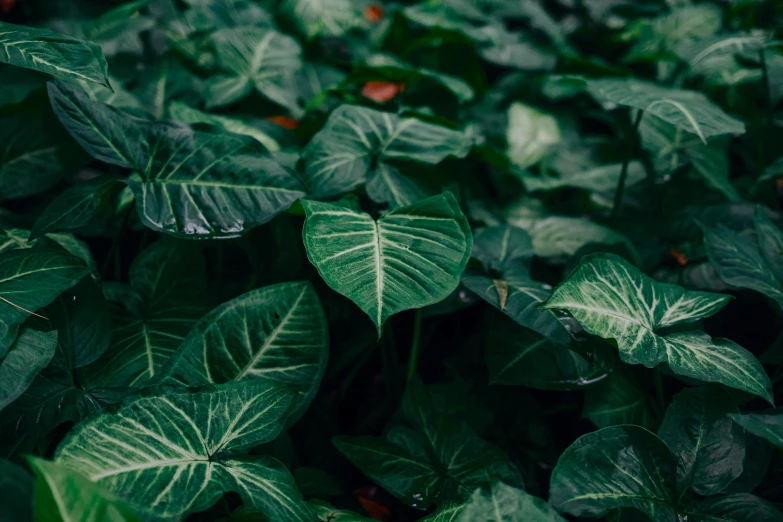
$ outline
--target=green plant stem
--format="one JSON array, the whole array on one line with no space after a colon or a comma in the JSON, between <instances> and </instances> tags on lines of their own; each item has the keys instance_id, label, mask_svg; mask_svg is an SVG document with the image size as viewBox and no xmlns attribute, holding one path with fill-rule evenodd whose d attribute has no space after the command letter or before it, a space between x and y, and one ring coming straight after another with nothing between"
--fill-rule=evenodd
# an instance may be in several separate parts
<instances>
[{"instance_id":1,"label":"green plant stem","mask_svg":"<svg viewBox=\"0 0 783 522\"><path fill-rule=\"evenodd\" d=\"M407 372L407 381L409 382L416 375L420 351L422 322L423 318L422 308L420 308L415 311L413 337L411 347L411 352L409 358Z\"/></svg>"},{"instance_id":2,"label":"green plant stem","mask_svg":"<svg viewBox=\"0 0 783 522\"><path fill-rule=\"evenodd\" d=\"M630 136L630 144L628 152L624 160L618 184L615 195L611 216L615 217L619 216L620 209L622 204L622 200L630 161L635 152L638 135L638 130L643 114L643 110L638 110L634 123L633 122L632 136Z\"/></svg>"},{"instance_id":3,"label":"green plant stem","mask_svg":"<svg viewBox=\"0 0 783 522\"><path fill-rule=\"evenodd\" d=\"M128 225L130 216L135 207L132 203L128 205L128 209L125 213L123 220L119 229L115 235L111 246L106 258L105 259L100 272L101 278L104 278L105 275L113 257L119 246L120 241L125 232Z\"/></svg>"},{"instance_id":4,"label":"green plant stem","mask_svg":"<svg viewBox=\"0 0 783 522\"><path fill-rule=\"evenodd\" d=\"M654 370L654 376L656 392L657 399L661 415L663 415L665 408L665 400L663 391L662 378L661 373L660 366L656 366Z\"/></svg>"}]
</instances>

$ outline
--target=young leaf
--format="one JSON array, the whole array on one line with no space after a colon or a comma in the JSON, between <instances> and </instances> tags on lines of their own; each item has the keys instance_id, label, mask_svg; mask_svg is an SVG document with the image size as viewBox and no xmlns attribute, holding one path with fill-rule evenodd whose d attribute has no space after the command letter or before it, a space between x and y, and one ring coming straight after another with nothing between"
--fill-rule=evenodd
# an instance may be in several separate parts
<instances>
[{"instance_id":1,"label":"young leaf","mask_svg":"<svg viewBox=\"0 0 783 522\"><path fill-rule=\"evenodd\" d=\"M189 387L236 381L268 380L285 384L299 392L293 417L303 413L315 395L326 367L329 341L325 315L317 296L309 281L273 285L246 293L218 307L203 317L190 332L162 371L164 383L175 383Z\"/></svg>"},{"instance_id":2,"label":"young leaf","mask_svg":"<svg viewBox=\"0 0 783 522\"><path fill-rule=\"evenodd\" d=\"M741 288L749 288L760 292L773 299L783 308L783 233L767 216L763 208L759 207L755 212L754 221L756 236L755 241L751 236L737 233L719 224L715 229L703 224L705 246L708 256L720 279L730 285Z\"/></svg>"},{"instance_id":3,"label":"young leaf","mask_svg":"<svg viewBox=\"0 0 783 522\"><path fill-rule=\"evenodd\" d=\"M260 510L268 519L310 522L312 511L302 499L290 474L281 463L270 457L236 457L234 453L271 441L280 433L295 394L266 380L250 383L231 383L194 392L174 392L129 400L115 413L107 413L80 424L70 433L57 450L54 462L84 475L89 480L128 500L134 508L160 518L174 518L209 508L226 490L239 493L246 505Z\"/></svg>"},{"instance_id":4,"label":"young leaf","mask_svg":"<svg viewBox=\"0 0 783 522\"><path fill-rule=\"evenodd\" d=\"M727 485L742 474L745 457L745 437L742 429L731 421L730 415L740 413L730 395L724 390L717 387L698 387L684 390L676 395L673 402L667 410L658 434L679 459L677 474L678 490L681 498L689 488L704 496L717 494L724 490Z\"/></svg>"},{"instance_id":5,"label":"young leaf","mask_svg":"<svg viewBox=\"0 0 783 522\"><path fill-rule=\"evenodd\" d=\"M775 413L754 413L741 415L736 413L729 416L732 420L750 432L767 440L774 445L779 447L783 447L783 414Z\"/></svg>"},{"instance_id":6,"label":"young leaf","mask_svg":"<svg viewBox=\"0 0 783 522\"><path fill-rule=\"evenodd\" d=\"M623 362L653 367L665 361L675 373L709 382L717 382L755 394L773 403L770 380L760 364L750 352L726 339L712 339L701 331L692 331L661 335L655 331L662 328L695 321L714 314L728 302L729 297L724 295L689 291L678 286L656 282L619 257L612 254L592 254L584 257L568 278L556 288L543 307L549 309L566 310L576 318L585 330L606 339L615 339Z\"/></svg>"},{"instance_id":7,"label":"young leaf","mask_svg":"<svg viewBox=\"0 0 783 522\"><path fill-rule=\"evenodd\" d=\"M348 0L284 0L280 7L280 12L296 24L301 32L309 39L319 36L341 36L346 32L359 25L362 21L358 11L352 3Z\"/></svg>"},{"instance_id":8,"label":"young leaf","mask_svg":"<svg viewBox=\"0 0 783 522\"><path fill-rule=\"evenodd\" d=\"M465 157L473 144L471 138L465 133L427 123L415 118L403 118L396 115L350 105L342 105L332 112L323 128L315 135L303 152L305 166L304 179L315 196L322 197L340 194L352 190L369 179L388 176L388 171L382 168L390 160L401 159L430 164L437 164L448 156ZM393 200L396 204L411 204L402 193ZM389 190L394 192L396 183L386 180Z\"/></svg>"},{"instance_id":9,"label":"young leaf","mask_svg":"<svg viewBox=\"0 0 783 522\"><path fill-rule=\"evenodd\" d=\"M724 112L704 95L699 92L668 88L635 79L587 79L587 88L591 95L601 102L610 103L642 110L697 136L706 143L707 138L723 134L740 134L746 131L743 123Z\"/></svg>"},{"instance_id":10,"label":"young leaf","mask_svg":"<svg viewBox=\"0 0 783 522\"><path fill-rule=\"evenodd\" d=\"M559 515L548 503L519 489L510 486L502 482L495 482L490 489L477 489L463 506L454 522L474 522L480 520L503 522L565 522L564 518Z\"/></svg>"},{"instance_id":11,"label":"young leaf","mask_svg":"<svg viewBox=\"0 0 783 522\"><path fill-rule=\"evenodd\" d=\"M547 155L561 141L561 133L556 119L533 108L520 103L513 103L508 110L508 125L506 131L506 138L508 145L507 154L510 161L520 169L525 169L537 163Z\"/></svg>"},{"instance_id":12,"label":"young leaf","mask_svg":"<svg viewBox=\"0 0 783 522\"><path fill-rule=\"evenodd\" d=\"M43 72L62 79L84 80L101 84L110 87L107 75L107 64L101 50L97 45L60 34L44 29L28 27L0 22L0 62Z\"/></svg>"},{"instance_id":13,"label":"young leaf","mask_svg":"<svg viewBox=\"0 0 783 522\"><path fill-rule=\"evenodd\" d=\"M456 287L470 255L472 238L468 222L451 192L423 200L413 205L393 210L376 220L346 201L334 204L306 200L302 202L306 216L303 235L308 257L328 285L357 304L375 323L380 338L383 325L387 318L399 312L436 303L446 298Z\"/></svg>"},{"instance_id":14,"label":"young leaf","mask_svg":"<svg viewBox=\"0 0 783 522\"><path fill-rule=\"evenodd\" d=\"M576 516L599 517L611 509L624 508L634 508L645 513L653 520L663 522L675 522L679 520L676 514L676 461L664 442L645 429L635 426L615 426L602 429L581 437L563 452L552 475L550 489L550 502L558 511Z\"/></svg>"},{"instance_id":15,"label":"young leaf","mask_svg":"<svg viewBox=\"0 0 783 522\"><path fill-rule=\"evenodd\" d=\"M57 332L46 333L28 329L21 332L16 341L5 356L0 361L0 411L24 393L30 385L38 372L45 368L54 355L57 342Z\"/></svg>"},{"instance_id":16,"label":"young leaf","mask_svg":"<svg viewBox=\"0 0 783 522\"><path fill-rule=\"evenodd\" d=\"M100 520L110 522L141 522L141 518L122 500L89 480L79 473L62 465L35 457L28 457L29 464L36 476L34 509L35 521L68 522L88 522Z\"/></svg>"},{"instance_id":17,"label":"young leaf","mask_svg":"<svg viewBox=\"0 0 783 522\"><path fill-rule=\"evenodd\" d=\"M519 472L500 449L478 437L468 426L458 419L445 416L436 410L431 396L419 379L415 378L409 383L402 404L403 416L410 426L396 424L387 434L385 439L374 437L336 437L333 442L337 448L368 476L409 506L424 508L433 503L440 504L470 495L477 487L490 485L498 479L520 487L523 483Z\"/></svg>"},{"instance_id":18,"label":"young leaf","mask_svg":"<svg viewBox=\"0 0 783 522\"><path fill-rule=\"evenodd\" d=\"M135 259L130 268L130 286L111 287L107 297L116 303L113 312L114 331L109 349L89 371L88 382L95 387L126 386L141 387L156 375L206 310L203 257L196 251L163 241L154 244L145 250Z\"/></svg>"},{"instance_id":19,"label":"young leaf","mask_svg":"<svg viewBox=\"0 0 783 522\"><path fill-rule=\"evenodd\" d=\"M255 89L272 101L286 108L297 116L301 113L298 102L294 74L301 66L301 49L297 41L290 37L274 30L254 27L239 27L217 31L211 35L211 41L215 49L218 65L224 72L208 79L203 93L208 107L218 107L231 104L247 96Z\"/></svg>"},{"instance_id":20,"label":"young leaf","mask_svg":"<svg viewBox=\"0 0 783 522\"><path fill-rule=\"evenodd\" d=\"M89 273L89 268L78 258L61 251L46 249L34 248L0 253L0 357L5 355L8 348L14 341L19 327L29 316L50 303L62 292L73 286Z\"/></svg>"},{"instance_id":21,"label":"young leaf","mask_svg":"<svg viewBox=\"0 0 783 522\"><path fill-rule=\"evenodd\" d=\"M92 156L101 161L136 170L141 176L140 180L133 177L126 180L136 199L136 208L143 223L152 229L181 237L235 237L249 228L267 222L305 193L293 170L293 159L290 155L269 156L253 138L228 133L214 134L193 131L190 127L168 123L139 120L109 106L93 102L76 90L55 82L49 86L50 98L56 113L65 127Z\"/></svg>"}]
</instances>

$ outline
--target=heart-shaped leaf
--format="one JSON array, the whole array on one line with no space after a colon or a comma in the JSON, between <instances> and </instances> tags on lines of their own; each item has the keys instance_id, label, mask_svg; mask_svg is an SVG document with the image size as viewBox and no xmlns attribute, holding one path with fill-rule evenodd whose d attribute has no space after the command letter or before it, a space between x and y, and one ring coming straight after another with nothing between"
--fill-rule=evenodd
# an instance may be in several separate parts
<instances>
[{"instance_id":1,"label":"heart-shaped leaf","mask_svg":"<svg viewBox=\"0 0 783 522\"><path fill-rule=\"evenodd\" d=\"M347 201L334 204L306 200L302 202L306 215L303 237L308 257L328 285L357 304L375 323L380 338L383 325L387 318L402 311L434 304L446 298L456 287L470 255L472 238L468 223L453 195L446 193L387 213L376 220Z\"/></svg>"},{"instance_id":2,"label":"heart-shaped leaf","mask_svg":"<svg viewBox=\"0 0 783 522\"><path fill-rule=\"evenodd\" d=\"M724 295L689 291L679 286L656 282L618 256L611 254L596 254L586 256L563 283L557 286L543 308L569 311L586 331L607 339L614 339L624 362L652 367L665 361L675 373L709 382L717 382L755 394L773 403L770 381L760 364L750 352L727 339L711 339L705 332L689 331L660 335L657 330L711 316L728 302L729 297Z\"/></svg>"},{"instance_id":3,"label":"heart-shaped leaf","mask_svg":"<svg viewBox=\"0 0 783 522\"><path fill-rule=\"evenodd\" d=\"M172 382L191 387L233 381L267 380L286 384L300 393L293 416L297 416L306 409L317 390L326 367L329 341L325 315L315 292L309 282L275 284L246 293L218 307L203 317L190 332L162 372L166 383Z\"/></svg>"},{"instance_id":4,"label":"heart-shaped leaf","mask_svg":"<svg viewBox=\"0 0 783 522\"><path fill-rule=\"evenodd\" d=\"M225 491L236 491L247 505L259 509L270 519L310 522L312 511L302 499L290 474L282 464L270 457L238 457L232 454L272 440L281 432L294 397L293 392L267 381L231 383L194 392L175 392L129 400L116 413L106 413L78 425L58 448L54 462L82 474L91 481L125 499L137 510L162 518L173 518L209 508Z\"/></svg>"},{"instance_id":5,"label":"heart-shaped leaf","mask_svg":"<svg viewBox=\"0 0 783 522\"><path fill-rule=\"evenodd\" d=\"M407 160L430 164L437 164L448 156L465 157L473 144L471 138L465 133L424 122L416 118L407 118L358 106L342 105L331 113L327 122L306 147L302 155L305 165L304 179L314 195L323 197L344 193L375 177L387 175L385 170L378 167L390 160ZM406 204L407 198L402 193L393 200L398 204ZM396 183L386 181L390 191L394 192Z\"/></svg>"}]
</instances>

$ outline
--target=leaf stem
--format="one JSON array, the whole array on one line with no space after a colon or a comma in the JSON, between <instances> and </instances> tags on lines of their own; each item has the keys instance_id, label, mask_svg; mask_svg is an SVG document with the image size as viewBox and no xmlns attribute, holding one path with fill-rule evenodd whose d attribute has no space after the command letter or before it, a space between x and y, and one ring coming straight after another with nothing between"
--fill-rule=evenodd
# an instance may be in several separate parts
<instances>
[{"instance_id":1,"label":"leaf stem","mask_svg":"<svg viewBox=\"0 0 783 522\"><path fill-rule=\"evenodd\" d=\"M422 308L420 308L415 311L413 336L410 355L408 363L407 374L407 381L410 382L412 378L416 375L420 351L422 322L423 318Z\"/></svg>"},{"instance_id":2,"label":"leaf stem","mask_svg":"<svg viewBox=\"0 0 783 522\"><path fill-rule=\"evenodd\" d=\"M661 374L660 365L657 365L654 370L654 378L657 398L659 405L660 413L662 417L665 410L665 400L663 391L662 378Z\"/></svg>"},{"instance_id":3,"label":"leaf stem","mask_svg":"<svg viewBox=\"0 0 783 522\"><path fill-rule=\"evenodd\" d=\"M124 216L120 227L114 237L112 244L101 268L100 275L102 280L104 278L110 263L119 246L119 242L124 234L129 222L130 215L135 207L134 203L130 203Z\"/></svg>"},{"instance_id":4,"label":"leaf stem","mask_svg":"<svg viewBox=\"0 0 783 522\"><path fill-rule=\"evenodd\" d=\"M615 217L619 216L620 209L622 204L622 200L630 161L635 152L638 135L638 130L644 111L638 110L635 120L633 124L632 136L630 136L630 144L628 152L624 160L617 188L615 194L611 217Z\"/></svg>"}]
</instances>

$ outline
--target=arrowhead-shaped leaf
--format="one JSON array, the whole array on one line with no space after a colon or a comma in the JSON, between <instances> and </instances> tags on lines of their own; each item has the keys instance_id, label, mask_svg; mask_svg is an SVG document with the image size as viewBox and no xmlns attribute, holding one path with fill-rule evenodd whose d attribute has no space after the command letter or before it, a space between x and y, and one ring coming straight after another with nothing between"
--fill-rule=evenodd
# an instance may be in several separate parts
<instances>
[{"instance_id":1,"label":"arrowhead-shaped leaf","mask_svg":"<svg viewBox=\"0 0 783 522\"><path fill-rule=\"evenodd\" d=\"M218 307L203 317L190 332L162 372L166 383L172 382L191 387L213 383L219 384L231 381L267 380L286 384L300 393L293 416L303 412L314 396L325 370L329 343L325 314L314 290L308 281L273 285L246 293Z\"/></svg>"},{"instance_id":2,"label":"arrowhead-shaped leaf","mask_svg":"<svg viewBox=\"0 0 783 522\"><path fill-rule=\"evenodd\" d=\"M654 115L686 131L697 135L704 143L710 137L725 134L738 134L746 132L744 124L726 113L703 94L698 92L662 87L655 84L633 79L587 79L587 88L591 95L600 101L634 108Z\"/></svg>"},{"instance_id":3,"label":"arrowhead-shaped leaf","mask_svg":"<svg viewBox=\"0 0 783 522\"><path fill-rule=\"evenodd\" d=\"M59 251L36 248L0 253L0 356L4 355L16 336L19 327L29 315L52 302L59 294L71 287L89 273L89 269L81 259Z\"/></svg>"},{"instance_id":4,"label":"arrowhead-shaped leaf","mask_svg":"<svg viewBox=\"0 0 783 522\"><path fill-rule=\"evenodd\" d=\"M236 491L247 505L259 509L271 520L310 521L311 510L302 499L289 472L277 461L269 457L252 458L235 456L236 453L273 440L283 428L295 394L285 388L267 381L251 383L233 383L205 388L195 392L175 392L129 400L116 412L104 414L82 423L72 430L57 450L55 462L81 473L90 480L124 498L136 508L162 518L173 518L208 508L226 491Z\"/></svg>"},{"instance_id":5,"label":"arrowhead-shaped leaf","mask_svg":"<svg viewBox=\"0 0 783 522\"><path fill-rule=\"evenodd\" d=\"M477 487L488 486L498 480L521 486L523 481L517 469L500 449L478 437L470 428L459 419L447 416L436 410L432 396L417 377L409 383L402 405L403 415L409 425L397 424L384 437L336 437L333 441L337 448L368 476L406 504L423 508L433 503L441 504L470 495Z\"/></svg>"},{"instance_id":6,"label":"arrowhead-shaped leaf","mask_svg":"<svg viewBox=\"0 0 783 522\"><path fill-rule=\"evenodd\" d=\"M304 178L311 191L317 196L329 196L348 192L371 178L389 175L380 166L390 160L407 160L430 164L437 164L448 156L465 157L473 144L471 138L462 132L424 122L415 118L408 118L353 105L342 105L332 112L327 122L306 147L303 156L305 167ZM395 190L395 182L384 181L390 192ZM394 203L407 201L405 195L397 195Z\"/></svg>"},{"instance_id":7,"label":"arrowhead-shaped leaf","mask_svg":"<svg viewBox=\"0 0 783 522\"><path fill-rule=\"evenodd\" d=\"M267 98L298 115L301 111L298 105L295 72L302 67L301 56L301 48L296 40L275 30L255 27L238 27L219 30L211 35L211 41L215 49L218 65L224 72L207 80L204 93L208 107L217 107L231 104L245 97L255 89Z\"/></svg>"},{"instance_id":8,"label":"arrowhead-shaped leaf","mask_svg":"<svg viewBox=\"0 0 783 522\"><path fill-rule=\"evenodd\" d=\"M91 81L109 87L106 61L99 46L45 29L28 27L0 22L0 62L43 72L58 78Z\"/></svg>"},{"instance_id":9,"label":"arrowhead-shaped leaf","mask_svg":"<svg viewBox=\"0 0 783 522\"><path fill-rule=\"evenodd\" d=\"M89 371L88 383L96 387L125 386L143 386L158 373L162 366L174 353L190 330L206 311L204 271L203 259L199 252L163 241L154 244L145 250L135 259L130 268L130 286L110 287L107 297L116 303L113 309L114 330L110 347Z\"/></svg>"},{"instance_id":10,"label":"arrowhead-shaped leaf","mask_svg":"<svg viewBox=\"0 0 783 522\"><path fill-rule=\"evenodd\" d=\"M36 521L67 522L90 522L95 521L118 522L141 522L141 518L122 500L89 480L74 470L58 464L35 457L29 457L28 461L36 477L34 511Z\"/></svg>"},{"instance_id":11,"label":"arrowhead-shaped leaf","mask_svg":"<svg viewBox=\"0 0 783 522\"><path fill-rule=\"evenodd\" d=\"M763 368L750 352L727 339L712 339L701 331L692 331L661 335L657 331L663 328L694 321L714 314L728 302L729 297L724 295L690 291L678 286L658 282L647 276L621 258L612 254L597 254L584 257L568 278L557 286L543 308L565 310L572 314L587 332L616 341L622 360L630 364L642 364L651 368L665 361L675 373L709 382L717 382L761 396L772 403L771 383Z\"/></svg>"},{"instance_id":12,"label":"arrowhead-shaped leaf","mask_svg":"<svg viewBox=\"0 0 783 522\"><path fill-rule=\"evenodd\" d=\"M234 237L251 227L267 222L305 193L293 170L293 158L289 155L269 156L253 138L227 133L207 133L194 131L189 127L172 123L146 121L134 118L110 106L94 102L78 91L61 83L52 83L49 88L50 98L56 113L65 127L92 156L102 161L135 170L142 178L130 177L126 182L135 195L138 214L145 225L155 230L182 237Z\"/></svg>"},{"instance_id":13,"label":"arrowhead-shaped leaf","mask_svg":"<svg viewBox=\"0 0 783 522\"><path fill-rule=\"evenodd\" d=\"M385 319L399 312L436 303L446 298L458 285L471 251L472 237L468 223L453 195L445 193L406 207L396 209L385 214L377 220L345 201L333 204L306 200L302 202L306 215L303 237L308 257L329 286L353 301L373 320L380 336Z\"/></svg>"},{"instance_id":14,"label":"arrowhead-shaped leaf","mask_svg":"<svg viewBox=\"0 0 783 522\"><path fill-rule=\"evenodd\" d=\"M737 406L726 391L716 387L700 387L687 389L677 394L667 410L658 434L679 459L677 474L678 490L681 498L689 487L698 493L705 496L717 494L724 490L727 485L742 474L745 457L745 437L742 429L731 421L729 415L739 413Z\"/></svg>"}]
</instances>

